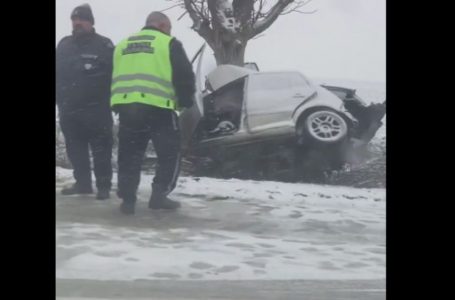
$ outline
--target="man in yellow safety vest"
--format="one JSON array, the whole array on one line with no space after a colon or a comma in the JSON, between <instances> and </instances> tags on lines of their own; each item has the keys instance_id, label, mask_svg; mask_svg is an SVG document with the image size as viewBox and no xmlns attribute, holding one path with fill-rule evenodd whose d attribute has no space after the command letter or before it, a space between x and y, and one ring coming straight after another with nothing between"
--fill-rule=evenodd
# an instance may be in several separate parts
<instances>
[{"instance_id":1,"label":"man in yellow safety vest","mask_svg":"<svg viewBox=\"0 0 455 300\"><path fill-rule=\"evenodd\" d=\"M139 32L128 37L117 45L114 52L111 94L111 107L119 116L118 182L118 195L123 201L120 209L123 214L134 214L137 189L140 182L140 174L142 161L149 141L151 139L158 158L158 164L152 186L152 194L149 201L149 209L177 209L181 204L166 197L175 188L180 168L180 132L178 118L176 110L190 107L194 104L195 78L191 65L181 43L171 35L171 23L167 16L160 12L153 12L146 18L146 26Z\"/></svg>"}]
</instances>

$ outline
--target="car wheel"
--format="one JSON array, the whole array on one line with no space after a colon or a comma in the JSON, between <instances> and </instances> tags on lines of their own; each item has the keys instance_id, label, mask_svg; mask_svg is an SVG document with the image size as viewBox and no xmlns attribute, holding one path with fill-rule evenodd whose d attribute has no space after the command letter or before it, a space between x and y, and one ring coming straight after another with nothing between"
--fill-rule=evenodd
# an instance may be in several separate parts
<instances>
[{"instance_id":1,"label":"car wheel","mask_svg":"<svg viewBox=\"0 0 455 300\"><path fill-rule=\"evenodd\" d=\"M348 126L346 122L342 116L337 113L333 111L327 110L318 110L309 114L304 120L303 126L302 130L304 135L315 141L319 143L333 143L338 142L342 140L347 136L348 130Z\"/></svg>"}]
</instances>

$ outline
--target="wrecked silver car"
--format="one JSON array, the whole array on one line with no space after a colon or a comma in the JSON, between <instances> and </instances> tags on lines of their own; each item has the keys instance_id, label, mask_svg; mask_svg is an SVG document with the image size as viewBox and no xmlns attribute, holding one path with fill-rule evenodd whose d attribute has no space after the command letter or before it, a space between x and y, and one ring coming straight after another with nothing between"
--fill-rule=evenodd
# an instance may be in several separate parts
<instances>
[{"instance_id":1,"label":"wrecked silver car","mask_svg":"<svg viewBox=\"0 0 455 300\"><path fill-rule=\"evenodd\" d=\"M196 174L210 176L247 178L291 181L312 179L323 176L323 171L341 169L355 148L365 146L373 137L382 124L381 120L385 114L385 103L368 105L356 95L355 90L339 87L313 84L309 79L299 72L260 72L256 65L245 67L226 65L216 66L215 62L208 63L204 46L193 60L195 68L197 84L196 104L191 109L183 111L180 116L183 144L186 159L192 163Z\"/></svg>"}]
</instances>

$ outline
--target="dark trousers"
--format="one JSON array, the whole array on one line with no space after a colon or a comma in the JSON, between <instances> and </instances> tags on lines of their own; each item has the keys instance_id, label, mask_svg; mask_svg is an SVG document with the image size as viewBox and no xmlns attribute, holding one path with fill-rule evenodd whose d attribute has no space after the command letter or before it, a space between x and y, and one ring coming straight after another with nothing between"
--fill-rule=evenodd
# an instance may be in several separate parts
<instances>
[{"instance_id":1,"label":"dark trousers","mask_svg":"<svg viewBox=\"0 0 455 300\"><path fill-rule=\"evenodd\" d=\"M175 188L180 169L180 131L177 116L174 111L137 103L131 104L119 105L117 110L119 113L119 122L118 179L119 196L126 201L135 201L137 189L140 182L141 167L145 153L149 140L151 140L155 149L158 159L158 163L153 181L153 187L159 186L160 190L166 195L168 194Z\"/></svg>"},{"instance_id":2,"label":"dark trousers","mask_svg":"<svg viewBox=\"0 0 455 300\"><path fill-rule=\"evenodd\" d=\"M73 174L77 184L84 187L91 186L92 181L91 176L91 166L89 152L91 148L93 159L94 170L96 181L96 187L99 189L110 189L112 177L112 165L111 161L112 157L113 137L112 127L113 123L111 111L102 113L96 112L76 112L69 114L60 115L60 125L65 139L67 155L73 167Z\"/></svg>"}]
</instances>

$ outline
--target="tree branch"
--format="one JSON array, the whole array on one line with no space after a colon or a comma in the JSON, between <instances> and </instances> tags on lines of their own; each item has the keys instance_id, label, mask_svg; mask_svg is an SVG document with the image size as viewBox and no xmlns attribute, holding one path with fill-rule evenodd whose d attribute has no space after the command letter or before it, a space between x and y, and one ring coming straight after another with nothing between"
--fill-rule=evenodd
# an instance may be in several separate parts
<instances>
[{"instance_id":1,"label":"tree branch","mask_svg":"<svg viewBox=\"0 0 455 300\"><path fill-rule=\"evenodd\" d=\"M259 6L257 12L258 13L254 16L251 24L252 24L253 27L256 22L257 22L259 18L263 16L262 10L264 5L265 5L265 1L261 0L259 0Z\"/></svg>"},{"instance_id":2,"label":"tree branch","mask_svg":"<svg viewBox=\"0 0 455 300\"><path fill-rule=\"evenodd\" d=\"M213 31L210 27L210 22L204 16L202 11L198 11L194 0L184 0L185 8L193 21L192 29L196 31L213 49L214 43L214 35Z\"/></svg>"},{"instance_id":3,"label":"tree branch","mask_svg":"<svg viewBox=\"0 0 455 300\"><path fill-rule=\"evenodd\" d=\"M232 7L233 5L234 14L235 18L240 22L242 28L246 26L248 23L254 16L254 0L233 0Z\"/></svg>"},{"instance_id":4,"label":"tree branch","mask_svg":"<svg viewBox=\"0 0 455 300\"><path fill-rule=\"evenodd\" d=\"M185 11L184 13L177 18L178 21L184 17L188 12L189 11Z\"/></svg>"},{"instance_id":5,"label":"tree branch","mask_svg":"<svg viewBox=\"0 0 455 300\"><path fill-rule=\"evenodd\" d=\"M251 38L261 33L267 29L280 15L288 5L295 1L293 0L279 0L271 9L264 19L261 20L256 22L253 26L252 31L250 34L249 38Z\"/></svg>"},{"instance_id":6,"label":"tree branch","mask_svg":"<svg viewBox=\"0 0 455 300\"><path fill-rule=\"evenodd\" d=\"M223 26L225 22L225 20L221 19L226 16L224 15L220 15L221 7L220 7L223 3L223 2L228 0L208 0L208 9L210 13L211 16L212 26L214 29L222 29L227 30L229 29Z\"/></svg>"},{"instance_id":7,"label":"tree branch","mask_svg":"<svg viewBox=\"0 0 455 300\"><path fill-rule=\"evenodd\" d=\"M303 14L312 14L318 11L316 10L318 9L316 9L312 11L302 11L295 9L293 9L287 12L279 14L281 15L285 15L295 12Z\"/></svg>"},{"instance_id":8,"label":"tree branch","mask_svg":"<svg viewBox=\"0 0 455 300\"><path fill-rule=\"evenodd\" d=\"M182 7L182 4L178 4L174 5L165 9L164 9L159 12L163 12L171 9L175 7Z\"/></svg>"},{"instance_id":9,"label":"tree branch","mask_svg":"<svg viewBox=\"0 0 455 300\"><path fill-rule=\"evenodd\" d=\"M201 23L202 21L199 15L193 6L194 5L194 1L192 0L184 0L184 4L185 8L189 14L191 19L192 19L194 24L193 27L195 26L199 26L197 24Z\"/></svg>"},{"instance_id":10,"label":"tree branch","mask_svg":"<svg viewBox=\"0 0 455 300\"><path fill-rule=\"evenodd\" d=\"M295 6L284 12L279 15L285 15L289 14L293 12L296 12L304 14L312 14L316 12L318 10L315 10L308 12L301 11L298 9L306 5L312 1L313 0L309 0L305 1L297 1Z\"/></svg>"}]
</instances>

